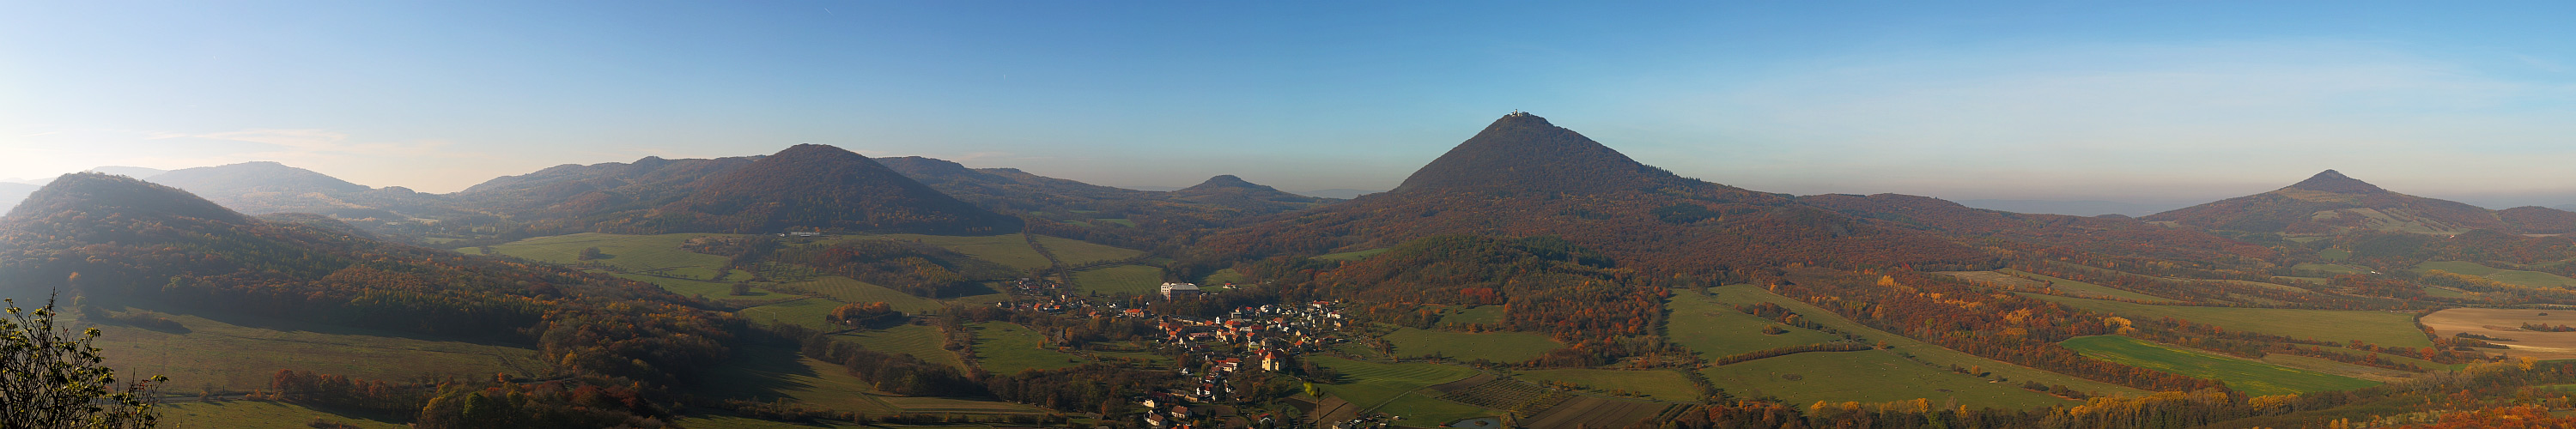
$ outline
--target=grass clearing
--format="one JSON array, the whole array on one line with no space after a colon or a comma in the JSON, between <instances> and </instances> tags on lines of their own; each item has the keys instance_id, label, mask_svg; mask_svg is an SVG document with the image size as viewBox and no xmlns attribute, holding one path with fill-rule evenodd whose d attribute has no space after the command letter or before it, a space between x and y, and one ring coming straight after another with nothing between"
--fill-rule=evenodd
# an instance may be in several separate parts
<instances>
[{"instance_id":1,"label":"grass clearing","mask_svg":"<svg viewBox=\"0 0 2576 429\"><path fill-rule=\"evenodd\" d=\"M2401 312L2182 306L2143 304L2030 294L2024 295L2090 310L2109 313L2132 319L2174 318L2228 329L2334 342L2363 341L2378 345L2415 348L2430 347L2432 342L2415 328L2414 315Z\"/></svg>"},{"instance_id":2,"label":"grass clearing","mask_svg":"<svg viewBox=\"0 0 2576 429\"><path fill-rule=\"evenodd\" d=\"M1466 333L1417 329L1407 327L1383 337L1394 345L1396 354L1407 358L1439 355L1462 361L1484 360L1497 363L1517 363L1527 361L1551 350L1564 347L1561 343L1542 335L1519 332Z\"/></svg>"},{"instance_id":3,"label":"grass clearing","mask_svg":"<svg viewBox=\"0 0 2576 429\"><path fill-rule=\"evenodd\" d=\"M1540 382L1556 382L1578 385L1601 391L1623 391L1644 395L1653 399L1669 401L1697 401L1702 397L1698 387L1688 380L1684 375L1670 370L1556 369L1516 371L1514 377Z\"/></svg>"},{"instance_id":4,"label":"grass clearing","mask_svg":"<svg viewBox=\"0 0 2576 429\"><path fill-rule=\"evenodd\" d=\"M1703 358L1713 359L1736 354L1782 347L1821 343L1840 340L1840 336L1813 330L1789 326L1738 311L1706 294L1680 293L1668 299L1667 337L1676 343L1700 352ZM1762 329L1778 325L1786 332L1779 334L1763 334Z\"/></svg>"},{"instance_id":5,"label":"grass clearing","mask_svg":"<svg viewBox=\"0 0 2576 429\"><path fill-rule=\"evenodd\" d=\"M945 306L936 300L921 297L862 281L840 276L819 276L807 281L781 284L782 289L806 290L826 295L842 302L855 303L886 302L893 309L910 314L917 314L939 310Z\"/></svg>"},{"instance_id":6,"label":"grass clearing","mask_svg":"<svg viewBox=\"0 0 2576 429\"><path fill-rule=\"evenodd\" d=\"M1771 302L1801 314L1803 319L1862 336L1867 341L1884 342L1894 351L1912 355L1919 359L1941 366L1980 367L1996 375L2018 381L2037 381L2044 384L2065 385L2078 391L2101 394L2142 394L2141 390L2050 372L1968 354L1866 326L1829 311L1749 285L1732 285L1708 289L1719 303L1748 304L1755 302ZM1927 370L1949 375L1946 370L1933 369L1927 366ZM1773 358L1732 365L1728 367L1777 359Z\"/></svg>"},{"instance_id":7,"label":"grass clearing","mask_svg":"<svg viewBox=\"0 0 2576 429\"><path fill-rule=\"evenodd\" d=\"M163 386L166 393L192 394L199 390L242 391L267 388L276 370L293 369L368 379L401 381L422 375L451 375L489 378L494 372L533 377L550 373L553 367L532 348L504 343L413 336L393 332L244 317L226 317L220 321L192 314L163 314L186 328L185 332L168 332L111 324L97 326L104 332L92 345L100 348L107 365L129 374L159 374L171 377Z\"/></svg>"},{"instance_id":8,"label":"grass clearing","mask_svg":"<svg viewBox=\"0 0 2576 429\"><path fill-rule=\"evenodd\" d=\"M165 404L155 408L159 414L159 427L178 429L260 427L276 428L305 427L317 419L369 429L392 429L409 428L406 418L326 410L295 403L244 400L234 401L177 403Z\"/></svg>"},{"instance_id":9,"label":"grass clearing","mask_svg":"<svg viewBox=\"0 0 2576 429\"><path fill-rule=\"evenodd\" d=\"M1133 295L1159 294L1159 286L1163 283L1164 273L1163 268L1141 265L1121 265L1074 272L1074 280L1080 289L1099 293L1104 295L1122 293Z\"/></svg>"},{"instance_id":10,"label":"grass clearing","mask_svg":"<svg viewBox=\"0 0 2576 429\"><path fill-rule=\"evenodd\" d=\"M840 335L835 338L854 342L873 351L907 354L931 362L962 369L967 367L957 354L943 348L945 336L938 327L926 325L906 324L882 330L865 331Z\"/></svg>"},{"instance_id":11,"label":"grass clearing","mask_svg":"<svg viewBox=\"0 0 2576 429\"><path fill-rule=\"evenodd\" d=\"M1370 249L1348 252L1334 253L1315 256L1311 259L1339 261L1353 261L1367 258L1378 254L1385 253L1393 248L1380 248Z\"/></svg>"},{"instance_id":12,"label":"grass clearing","mask_svg":"<svg viewBox=\"0 0 2576 429\"><path fill-rule=\"evenodd\" d=\"M825 298L805 298L738 310L737 314L756 322L774 324L783 323L800 325L826 331L841 329L843 327L826 322L825 318L831 311L844 303Z\"/></svg>"},{"instance_id":13,"label":"grass clearing","mask_svg":"<svg viewBox=\"0 0 2576 429\"><path fill-rule=\"evenodd\" d=\"M1244 283L1249 281L1247 277L1240 272L1232 268L1225 268L1209 274L1197 281L1201 285L1221 285L1233 283Z\"/></svg>"},{"instance_id":14,"label":"grass clearing","mask_svg":"<svg viewBox=\"0 0 2576 429\"><path fill-rule=\"evenodd\" d=\"M1076 366L1084 362L1081 358L1043 347L1044 340L1039 333L1021 325L1007 322L981 322L968 325L974 332L974 350L982 369L997 374L1014 374L1031 369L1055 369Z\"/></svg>"},{"instance_id":15,"label":"grass clearing","mask_svg":"<svg viewBox=\"0 0 2576 429\"><path fill-rule=\"evenodd\" d=\"M1500 324L1503 320L1505 308L1496 304L1454 309L1454 312L1441 318L1440 321L1444 323Z\"/></svg>"},{"instance_id":16,"label":"grass clearing","mask_svg":"<svg viewBox=\"0 0 2576 429\"><path fill-rule=\"evenodd\" d=\"M703 280L714 278L729 259L725 257L680 250L681 244L691 238L711 236L741 236L737 234L716 234L694 233L648 235L627 235L596 233L579 233L567 235L533 238L489 247L498 253L519 258L556 264L575 265L586 263L599 263L630 272L663 274L672 277ZM579 260L582 250L597 246L606 257L589 261ZM480 253L478 248L464 248L457 251L471 254Z\"/></svg>"},{"instance_id":17,"label":"grass clearing","mask_svg":"<svg viewBox=\"0 0 2576 429\"><path fill-rule=\"evenodd\" d=\"M1802 353L1703 369L1702 373L1716 385L1734 395L1750 397L1773 396L1793 404L1829 401L1889 402L1924 398L1936 403L1955 398L1960 404L1974 408L2028 409L2057 405L2070 405L2078 402L2014 387L2023 378L2013 377L2015 383L1997 383L1983 378L1956 373L1907 360L1890 352L1874 351Z\"/></svg>"},{"instance_id":18,"label":"grass clearing","mask_svg":"<svg viewBox=\"0 0 2576 429\"><path fill-rule=\"evenodd\" d=\"M1098 262L1127 260L1143 255L1143 251L1122 248L1051 236L1040 235L1036 236L1038 243L1046 248L1065 264L1073 267Z\"/></svg>"},{"instance_id":19,"label":"grass clearing","mask_svg":"<svg viewBox=\"0 0 2576 429\"><path fill-rule=\"evenodd\" d=\"M1478 374L1475 369L1458 366L1428 363L1397 363L1391 364L1357 361L1325 356L1314 356L1311 361L1341 373L1345 382L1340 384L1315 384L1317 389L1362 407L1374 407L1418 389L1462 379Z\"/></svg>"},{"instance_id":20,"label":"grass clearing","mask_svg":"<svg viewBox=\"0 0 2576 429\"><path fill-rule=\"evenodd\" d=\"M2321 273L2331 275L2354 274L2366 274L2368 270L2347 265L2335 264L2305 263L2299 263L2292 267L2293 272L2308 273Z\"/></svg>"},{"instance_id":21,"label":"grass clearing","mask_svg":"<svg viewBox=\"0 0 2576 429\"><path fill-rule=\"evenodd\" d=\"M2087 356L2132 366L2182 375L2223 381L2232 389L2254 396L2274 395L2355 389L2381 384L2377 382L2288 367L2257 361L2231 358L2122 336L2105 335L2073 338L2059 343Z\"/></svg>"}]
</instances>

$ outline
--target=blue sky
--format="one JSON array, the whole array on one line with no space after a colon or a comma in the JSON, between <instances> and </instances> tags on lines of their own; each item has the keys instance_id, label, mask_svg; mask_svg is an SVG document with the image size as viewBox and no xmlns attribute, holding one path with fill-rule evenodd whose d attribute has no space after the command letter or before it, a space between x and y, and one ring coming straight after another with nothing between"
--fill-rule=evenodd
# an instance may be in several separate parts
<instances>
[{"instance_id":1,"label":"blue sky","mask_svg":"<svg viewBox=\"0 0 2576 429\"><path fill-rule=\"evenodd\" d=\"M2576 90L2576 3L2449 5L2339 2L1761 3L1389 2L0 2L0 177L42 177L106 164L175 168L275 159L363 184L444 192L557 164L766 154L796 143L827 143L875 156L929 156L1110 185L1187 185L1219 173L1286 189L1385 189L1506 111L1529 110L1654 165L1712 181L1779 193L1906 193L1951 198L2187 200L2263 192L2330 167L2402 192L2495 204L2576 203Z\"/></svg>"}]
</instances>

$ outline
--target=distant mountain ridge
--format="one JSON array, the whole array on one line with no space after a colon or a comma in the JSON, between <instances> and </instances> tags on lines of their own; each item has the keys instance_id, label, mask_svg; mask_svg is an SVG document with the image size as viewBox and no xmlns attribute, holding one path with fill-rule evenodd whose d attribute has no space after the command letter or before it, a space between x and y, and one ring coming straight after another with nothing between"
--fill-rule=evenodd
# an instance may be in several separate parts
<instances>
[{"instance_id":1,"label":"distant mountain ridge","mask_svg":"<svg viewBox=\"0 0 2576 429\"><path fill-rule=\"evenodd\" d=\"M643 213L625 224L603 223L604 227L660 232L773 232L786 230L869 231L959 234L989 234L1019 231L1020 219L988 211L943 194L857 153L827 145L799 144L732 171L708 177L697 190L678 200Z\"/></svg>"},{"instance_id":2,"label":"distant mountain ridge","mask_svg":"<svg viewBox=\"0 0 2576 429\"><path fill-rule=\"evenodd\" d=\"M2576 213L2540 207L2521 207L2496 211L2458 202L2408 195L2387 190L2329 169L2291 185L2270 192L2228 199L2146 216L2143 220L2181 224L2205 229L2300 234L2329 234L2355 229L2441 235L2453 235L2474 230L2488 230L2518 234L2554 234L2576 232Z\"/></svg>"}]
</instances>

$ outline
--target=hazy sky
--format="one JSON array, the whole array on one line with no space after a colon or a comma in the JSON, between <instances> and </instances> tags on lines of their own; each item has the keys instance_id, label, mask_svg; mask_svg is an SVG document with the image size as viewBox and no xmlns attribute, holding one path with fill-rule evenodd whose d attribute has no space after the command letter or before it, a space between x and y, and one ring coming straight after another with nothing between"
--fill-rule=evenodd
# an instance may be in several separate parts
<instances>
[{"instance_id":1,"label":"hazy sky","mask_svg":"<svg viewBox=\"0 0 2576 429\"><path fill-rule=\"evenodd\" d=\"M2430 2L2051 2L2035 4L1780 2L1196 2L1031 1L617 2L106 2L0 1L0 177L42 177L109 164L169 169L271 159L365 184L444 192L557 164L764 154L809 141L879 156L921 155L1111 185L1187 185L1220 173L1288 189L1383 189L1511 109L1529 110L1652 164L1706 180L1774 192L1910 193L1957 199L2191 199L2268 191L2329 167L2401 192L2473 200L2576 190L2576 3Z\"/></svg>"}]
</instances>

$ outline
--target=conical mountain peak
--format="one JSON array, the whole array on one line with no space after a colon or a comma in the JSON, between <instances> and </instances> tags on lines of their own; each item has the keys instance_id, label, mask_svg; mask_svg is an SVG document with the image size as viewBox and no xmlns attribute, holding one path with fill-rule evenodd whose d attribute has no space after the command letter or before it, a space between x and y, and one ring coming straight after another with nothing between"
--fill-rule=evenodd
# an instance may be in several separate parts
<instances>
[{"instance_id":1,"label":"conical mountain peak","mask_svg":"<svg viewBox=\"0 0 2576 429\"><path fill-rule=\"evenodd\" d=\"M2328 169L2309 178L2285 188L2351 194L2372 194L2389 192L2379 187L2347 176L2335 170Z\"/></svg>"},{"instance_id":2,"label":"conical mountain peak","mask_svg":"<svg viewBox=\"0 0 2576 429\"><path fill-rule=\"evenodd\" d=\"M173 216L234 222L244 221L246 217L180 189L123 176L98 173L74 173L64 175L29 195L26 200L10 210L6 219L10 224L66 213L87 214L91 216L107 216L111 214L129 218L164 218Z\"/></svg>"},{"instance_id":3,"label":"conical mountain peak","mask_svg":"<svg viewBox=\"0 0 2576 429\"><path fill-rule=\"evenodd\" d=\"M1270 187L1253 183L1232 175L1217 175L1197 185L1183 189L1185 190L1196 189L1237 188L1271 189Z\"/></svg>"},{"instance_id":4,"label":"conical mountain peak","mask_svg":"<svg viewBox=\"0 0 2576 429\"><path fill-rule=\"evenodd\" d=\"M1633 189L1647 182L1674 177L1667 172L1641 164L1618 152L1569 129L1556 126L1542 117L1524 112L1515 112L1496 120L1482 131L1420 169L1393 191L1398 193L1442 189L1501 189L1548 192L1593 192L1617 189Z\"/></svg>"}]
</instances>

